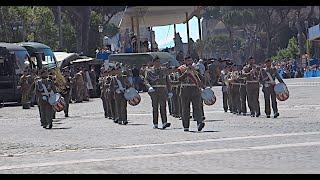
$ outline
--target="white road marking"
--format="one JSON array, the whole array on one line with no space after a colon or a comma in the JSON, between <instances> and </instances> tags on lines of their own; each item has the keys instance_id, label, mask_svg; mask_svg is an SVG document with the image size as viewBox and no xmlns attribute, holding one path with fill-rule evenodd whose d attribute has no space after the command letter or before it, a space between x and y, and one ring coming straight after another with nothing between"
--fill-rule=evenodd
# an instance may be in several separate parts
<instances>
[{"instance_id":1,"label":"white road marking","mask_svg":"<svg viewBox=\"0 0 320 180\"><path fill-rule=\"evenodd\" d=\"M122 149L136 148L143 147L162 146L164 145L183 144L190 144L207 142L211 142L228 141L234 140L253 139L265 138L276 137L286 137L291 136L310 135L315 135L320 134L320 132L304 132L300 133L293 133L277 134L265 135L251 136L233 137L228 138L210 139L201 140L189 141L181 141L165 143L149 144L132 145L126 146L121 146L115 147L113 148Z\"/></svg>"},{"instance_id":2,"label":"white road marking","mask_svg":"<svg viewBox=\"0 0 320 180\"><path fill-rule=\"evenodd\" d=\"M281 144L273 145L259 146L255 146L240 148L231 148L217 149L213 149L197 151L187 151L176 153L164 154L142 155L131 156L119 157L100 159L86 159L78 160L60 161L56 161L40 163L33 163L16 165L6 166L0 166L0 170L8 170L25 168L42 167L50 166L63 165L67 165L83 163L103 162L106 161L113 161L128 160L139 159L156 158L165 157L188 156L196 155L211 154L217 153L234 152L243 151L262 150L279 149L284 148L297 147L314 146L318 146L320 145L320 141L316 141L318 142L295 143L291 144Z\"/></svg>"}]
</instances>

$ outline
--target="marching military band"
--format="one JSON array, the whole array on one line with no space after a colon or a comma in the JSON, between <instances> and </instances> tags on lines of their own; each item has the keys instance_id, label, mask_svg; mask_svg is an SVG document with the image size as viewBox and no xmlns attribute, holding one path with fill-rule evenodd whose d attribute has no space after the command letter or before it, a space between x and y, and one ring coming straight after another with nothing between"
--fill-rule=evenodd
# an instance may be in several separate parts
<instances>
[{"instance_id":1,"label":"marching military band","mask_svg":"<svg viewBox=\"0 0 320 180\"><path fill-rule=\"evenodd\" d=\"M162 125L161 129L165 129L171 126L167 116L167 101L170 115L181 120L184 131L189 131L190 121L191 116L197 123L197 130L200 131L205 127L204 105L210 106L216 103L216 98L212 89L212 84L206 77L206 72L201 72L194 66L192 57L188 56L184 60L183 64L178 67L165 67L161 65L159 57L155 57L151 63L143 69L140 73L146 87L151 100L153 118L152 120L153 128L158 130L159 108ZM277 100L284 101L289 98L289 91L274 67L272 67L271 60L267 58L264 68L256 64L254 58L250 57L243 69L239 68L229 60L226 60L226 66L221 70L220 78L222 89L222 102L224 112L246 116L248 103L251 118L261 116L260 110L259 91L261 86L264 94L265 108L265 113L267 118L271 117L270 99L275 119L280 115L277 106ZM64 111L65 117L69 117L69 104L72 100L72 92L76 92L75 98L76 102L81 102L88 99L88 89L85 88L86 80L86 72L79 68L72 78L70 68L64 68L61 75L64 79L61 88L61 82L58 81L59 77L55 74L50 75L48 69L43 69L39 72L39 76L31 77L26 70L21 78L20 82L22 89L22 103L24 109L30 108L29 106L32 95L24 92L36 92L37 101L39 108L41 124L45 129L52 129L52 121L55 117L56 112ZM101 92L101 97L105 118L111 119L115 123L123 125L128 125L127 112L127 103L133 106L139 105L141 97L130 79L128 70L118 64L114 67L102 67L100 76L98 80ZM27 86L33 81L31 88ZM190 104L192 104L192 115L190 108ZM275 83L276 78L280 83Z\"/></svg>"}]
</instances>

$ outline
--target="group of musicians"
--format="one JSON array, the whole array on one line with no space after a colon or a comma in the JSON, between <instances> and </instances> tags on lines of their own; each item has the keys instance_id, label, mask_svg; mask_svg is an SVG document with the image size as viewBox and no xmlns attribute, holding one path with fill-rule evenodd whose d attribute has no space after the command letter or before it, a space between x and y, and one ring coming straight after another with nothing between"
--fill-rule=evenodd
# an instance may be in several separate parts
<instances>
[{"instance_id":1,"label":"group of musicians","mask_svg":"<svg viewBox=\"0 0 320 180\"><path fill-rule=\"evenodd\" d=\"M152 62L143 72L143 78L152 102L153 116L153 129L166 129L172 125L168 121L166 107L168 101L169 112L173 117L181 119L184 131L189 131L190 121L191 116L197 123L197 128L200 132L205 126L204 119L203 101L202 92L206 87L205 82L205 78L193 64L193 60L189 55L184 59L183 66L175 67L162 66L158 57L155 57ZM243 115L247 115L246 101L248 103L251 117L257 117L261 116L259 98L259 90L261 85L264 94L265 106L265 111L267 118L271 118L270 99L275 119L279 116L277 105L276 95L274 89L276 78L280 83L284 83L274 67L272 67L272 62L269 58L265 62L264 68L257 65L254 58L250 57L246 65L241 69L237 68L231 61L227 61L226 65L221 74L223 101L223 107L225 112L229 111L234 114ZM101 97L103 104L105 118L111 119L116 123L124 125L128 124L127 115L127 101L126 94L128 89L133 87L129 72L118 64L114 67L101 67L102 72L99 81L101 91ZM65 80L65 85L62 91L57 82L56 75L45 68L39 71L39 76L31 77L26 72L21 78L22 85L33 78L34 82L31 91L36 93L41 122L41 126L47 129L52 129L52 121L55 117L55 111L50 104L47 96L51 91L59 92L64 99L65 103L64 111L67 118L68 116L68 108L71 97L72 85L77 81L77 74L82 75L80 70L73 79L69 68L62 69L62 75ZM159 112L160 107L161 128L158 124ZM192 114L190 114L190 103L192 103ZM23 102L27 99L23 93ZM81 89L77 88L77 92L82 92Z\"/></svg>"},{"instance_id":2,"label":"group of musicians","mask_svg":"<svg viewBox=\"0 0 320 180\"><path fill-rule=\"evenodd\" d=\"M221 73L223 100L223 107L225 112L229 111L234 114L243 115L247 115L247 101L250 112L250 117L259 117L261 114L260 109L259 94L260 86L262 86L262 90L264 94L265 106L265 113L267 118L271 118L270 100L271 98L272 107L274 115L276 119L279 115L274 87L276 85L275 80L276 78L280 83L284 83L283 81L277 72L276 68L272 67L272 63L271 59L266 59L265 62L264 68L256 64L254 57L249 57L247 64L243 68L239 70L236 65L231 62L227 62L227 66Z\"/></svg>"},{"instance_id":3,"label":"group of musicians","mask_svg":"<svg viewBox=\"0 0 320 180\"><path fill-rule=\"evenodd\" d=\"M192 64L193 62L192 58L188 56L184 59L184 64L177 68L169 68L162 66L158 57L154 58L151 66L150 66L144 71L143 78L152 102L153 116L153 129L165 129L171 126L171 122L168 122L166 107L167 107L166 103L169 102L169 108L170 114L177 118L181 116L184 131L189 131L190 121L190 103L192 103L193 109L193 115L194 119L197 123L198 131L201 131L205 125L204 120L203 104L201 98L201 89L205 87L203 81L205 80ZM115 123L123 124L127 124L126 100L124 96L124 90L132 86L128 80L127 72L121 70L119 66L106 70L100 79L101 94L105 115L106 118L113 119ZM158 123L159 119L159 107L160 109L160 115L162 127L159 127Z\"/></svg>"},{"instance_id":4,"label":"group of musicians","mask_svg":"<svg viewBox=\"0 0 320 180\"><path fill-rule=\"evenodd\" d=\"M193 66L193 59L189 56L184 59L183 66L169 68L162 66L158 57L154 58L152 64L144 71L143 78L152 102L153 126L154 129L164 129L172 125L168 121L166 109L168 101L169 112L174 118L181 118L184 131L189 131L190 121L191 116L197 123L198 131L201 131L205 125L204 120L203 100L201 96L202 89L205 89L205 78L201 74L197 68ZM264 94L265 106L265 113L267 118L271 117L270 99L275 119L279 116L276 95L274 89L276 78L280 83L284 83L274 67L272 67L272 61L267 59L263 67L257 65L254 58L250 57L244 67L240 69L229 60L221 73L223 101L223 107L225 112L229 111L234 114L247 116L247 101L251 117L259 117L261 114L260 110L259 93L261 85ZM113 119L115 123L123 124L127 124L127 103L124 95L127 88L133 87L128 78L126 71L121 71L121 67L115 67L105 71L100 79L101 97L106 118ZM159 107L162 127L158 126L159 112ZM190 103L192 103L192 115L190 115Z\"/></svg>"}]
</instances>

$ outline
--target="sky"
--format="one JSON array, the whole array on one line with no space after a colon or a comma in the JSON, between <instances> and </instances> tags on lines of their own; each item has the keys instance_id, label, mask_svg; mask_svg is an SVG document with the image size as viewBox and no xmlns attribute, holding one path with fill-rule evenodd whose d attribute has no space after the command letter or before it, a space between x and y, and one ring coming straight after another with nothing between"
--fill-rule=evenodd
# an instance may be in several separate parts
<instances>
[{"instance_id":1,"label":"sky","mask_svg":"<svg viewBox=\"0 0 320 180\"><path fill-rule=\"evenodd\" d=\"M166 26L159 26L151 28L155 31L155 39L158 45L159 49L163 49L167 47L173 47L174 45L174 40L173 42L174 34L174 25L170 25ZM189 20L189 30L190 38L191 38L196 42L197 39L199 39L198 24L198 22L197 17L193 17L193 18ZM179 32L180 36L182 37L182 41L183 43L187 43L187 31L186 24L177 24L176 27L176 31Z\"/></svg>"}]
</instances>

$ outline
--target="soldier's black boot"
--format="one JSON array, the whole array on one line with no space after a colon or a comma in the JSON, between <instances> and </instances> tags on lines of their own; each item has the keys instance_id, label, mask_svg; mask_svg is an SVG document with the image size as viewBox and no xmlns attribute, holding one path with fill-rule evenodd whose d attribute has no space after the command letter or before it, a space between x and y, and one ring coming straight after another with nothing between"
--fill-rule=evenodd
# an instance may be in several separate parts
<instances>
[{"instance_id":1,"label":"soldier's black boot","mask_svg":"<svg viewBox=\"0 0 320 180\"><path fill-rule=\"evenodd\" d=\"M255 114L253 113L252 112L250 116L252 117L255 117Z\"/></svg>"},{"instance_id":2,"label":"soldier's black boot","mask_svg":"<svg viewBox=\"0 0 320 180\"><path fill-rule=\"evenodd\" d=\"M162 128L162 129L166 129L166 128L171 126L171 123L165 123Z\"/></svg>"},{"instance_id":3,"label":"soldier's black boot","mask_svg":"<svg viewBox=\"0 0 320 180\"><path fill-rule=\"evenodd\" d=\"M202 124L201 122L198 126L198 131L201 131L205 125L206 124L202 122Z\"/></svg>"},{"instance_id":4,"label":"soldier's black boot","mask_svg":"<svg viewBox=\"0 0 320 180\"><path fill-rule=\"evenodd\" d=\"M118 119L114 119L114 123L118 123L119 120Z\"/></svg>"},{"instance_id":5,"label":"soldier's black boot","mask_svg":"<svg viewBox=\"0 0 320 180\"><path fill-rule=\"evenodd\" d=\"M276 118L280 115L279 114L278 112L274 114L274 118Z\"/></svg>"},{"instance_id":6,"label":"soldier's black boot","mask_svg":"<svg viewBox=\"0 0 320 180\"><path fill-rule=\"evenodd\" d=\"M262 113L256 113L256 117L259 117L261 114Z\"/></svg>"},{"instance_id":7,"label":"soldier's black boot","mask_svg":"<svg viewBox=\"0 0 320 180\"><path fill-rule=\"evenodd\" d=\"M48 129L52 129L53 124L51 122Z\"/></svg>"},{"instance_id":8,"label":"soldier's black boot","mask_svg":"<svg viewBox=\"0 0 320 180\"><path fill-rule=\"evenodd\" d=\"M265 117L270 118L270 115L268 115Z\"/></svg>"}]
</instances>

